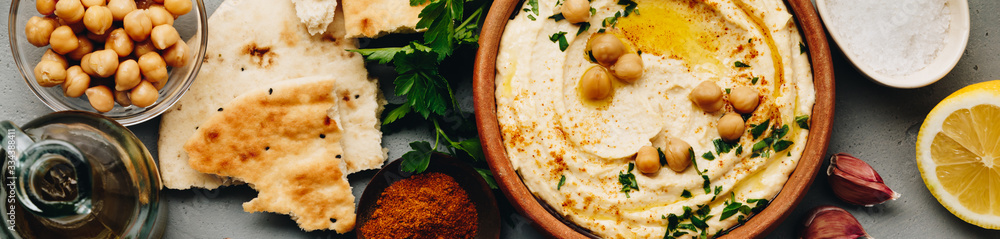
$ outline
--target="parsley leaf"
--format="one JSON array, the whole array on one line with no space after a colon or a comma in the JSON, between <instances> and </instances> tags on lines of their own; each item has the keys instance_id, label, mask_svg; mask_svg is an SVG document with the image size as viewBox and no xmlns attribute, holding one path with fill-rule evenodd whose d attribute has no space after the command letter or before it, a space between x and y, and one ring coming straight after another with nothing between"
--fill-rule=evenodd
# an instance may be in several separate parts
<instances>
[{"instance_id":1,"label":"parsley leaf","mask_svg":"<svg viewBox=\"0 0 1000 239\"><path fill-rule=\"evenodd\" d=\"M703 179L703 188L706 194L711 193L710 180L708 176L709 175L701 175Z\"/></svg>"},{"instance_id":2,"label":"parsley leaf","mask_svg":"<svg viewBox=\"0 0 1000 239\"><path fill-rule=\"evenodd\" d=\"M565 51L568 46L568 43L566 37L567 32L561 31L556 33L549 37L549 39L553 42L558 42L560 50Z\"/></svg>"},{"instance_id":3,"label":"parsley leaf","mask_svg":"<svg viewBox=\"0 0 1000 239\"><path fill-rule=\"evenodd\" d=\"M561 175L561 177L557 185L557 190L560 190L561 188L565 183L566 179L565 175Z\"/></svg>"},{"instance_id":4,"label":"parsley leaf","mask_svg":"<svg viewBox=\"0 0 1000 239\"><path fill-rule=\"evenodd\" d=\"M805 129L809 129L809 123L810 117L807 115L802 115L801 116L797 116L794 120L800 128Z\"/></svg>"},{"instance_id":5,"label":"parsley leaf","mask_svg":"<svg viewBox=\"0 0 1000 239\"><path fill-rule=\"evenodd\" d=\"M756 77L756 76L752 78L751 81L752 84L757 84L757 83L759 79L759 77Z\"/></svg>"},{"instance_id":6,"label":"parsley leaf","mask_svg":"<svg viewBox=\"0 0 1000 239\"><path fill-rule=\"evenodd\" d=\"M620 191L625 193L627 198L630 198L629 192L634 190L636 191L640 190L636 180L635 175L631 172L634 168L634 163L629 162L628 166L627 173L621 172L619 174L618 180L622 187Z\"/></svg>"},{"instance_id":7,"label":"parsley leaf","mask_svg":"<svg viewBox=\"0 0 1000 239\"><path fill-rule=\"evenodd\" d=\"M580 25L579 29L577 33L577 35L579 35L589 30L590 26L591 26L589 22L582 22L584 23L580 23Z\"/></svg>"},{"instance_id":8,"label":"parsley leaf","mask_svg":"<svg viewBox=\"0 0 1000 239\"><path fill-rule=\"evenodd\" d=\"M547 18L550 19L554 19L554 21L558 21L566 19L562 13L557 13L559 14L555 14Z\"/></svg>"},{"instance_id":9,"label":"parsley leaf","mask_svg":"<svg viewBox=\"0 0 1000 239\"><path fill-rule=\"evenodd\" d=\"M657 148L658 155L661 166L666 165L667 165L667 161L665 155L661 149L659 148Z\"/></svg>"},{"instance_id":10,"label":"parsley leaf","mask_svg":"<svg viewBox=\"0 0 1000 239\"><path fill-rule=\"evenodd\" d=\"M686 189L684 189L681 194L681 197L686 198L691 198L692 196L691 192Z\"/></svg>"},{"instance_id":11,"label":"parsley leaf","mask_svg":"<svg viewBox=\"0 0 1000 239\"><path fill-rule=\"evenodd\" d=\"M751 66L741 61L735 61L734 64L735 68L736 67L742 68L749 67Z\"/></svg>"},{"instance_id":12,"label":"parsley leaf","mask_svg":"<svg viewBox=\"0 0 1000 239\"><path fill-rule=\"evenodd\" d=\"M710 151L708 151L702 155L702 157L708 160L714 160L715 158L714 154Z\"/></svg>"},{"instance_id":13,"label":"parsley leaf","mask_svg":"<svg viewBox=\"0 0 1000 239\"><path fill-rule=\"evenodd\" d=\"M761 124L753 126L750 132L753 137L754 141L755 140L760 136L764 133L763 132L767 130L767 129L770 125L770 119L768 119L761 123Z\"/></svg>"},{"instance_id":14,"label":"parsley leaf","mask_svg":"<svg viewBox=\"0 0 1000 239\"><path fill-rule=\"evenodd\" d=\"M734 144L729 143L720 138L721 139L717 139L713 140L713 143L717 152L721 155L723 153L727 153L731 151L731 150L734 146Z\"/></svg>"},{"instance_id":15,"label":"parsley leaf","mask_svg":"<svg viewBox=\"0 0 1000 239\"><path fill-rule=\"evenodd\" d=\"M695 154L692 147L691 149L690 146L688 150L689 155L689 159L697 172L700 175L702 175L702 173L698 167L696 159Z\"/></svg>"},{"instance_id":16,"label":"parsley leaf","mask_svg":"<svg viewBox=\"0 0 1000 239\"><path fill-rule=\"evenodd\" d=\"M792 141L784 140L780 140L776 142L772 146L775 152L779 152L783 151L792 145L793 143Z\"/></svg>"},{"instance_id":17,"label":"parsley leaf","mask_svg":"<svg viewBox=\"0 0 1000 239\"><path fill-rule=\"evenodd\" d=\"M808 51L808 47L802 42L799 43L800 54L803 54Z\"/></svg>"},{"instance_id":18,"label":"parsley leaf","mask_svg":"<svg viewBox=\"0 0 1000 239\"><path fill-rule=\"evenodd\" d=\"M402 157L401 167L403 171L415 173L423 172L428 166L432 155L434 151L429 143L425 141L417 141L409 143L413 151L406 152Z\"/></svg>"}]
</instances>

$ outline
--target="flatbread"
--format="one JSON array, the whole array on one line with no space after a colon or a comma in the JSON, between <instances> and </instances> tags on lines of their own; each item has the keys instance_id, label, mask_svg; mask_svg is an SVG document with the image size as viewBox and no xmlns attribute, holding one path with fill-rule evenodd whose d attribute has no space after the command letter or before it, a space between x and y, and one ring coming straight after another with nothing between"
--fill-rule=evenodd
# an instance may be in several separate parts
<instances>
[{"instance_id":1,"label":"flatbread","mask_svg":"<svg viewBox=\"0 0 1000 239\"><path fill-rule=\"evenodd\" d=\"M391 33L408 33L417 32L415 27L419 19L418 15L426 5L416 6L410 6L410 0L342 0L342 3L345 16L347 37L363 37L376 38Z\"/></svg>"},{"instance_id":2,"label":"flatbread","mask_svg":"<svg viewBox=\"0 0 1000 239\"><path fill-rule=\"evenodd\" d=\"M337 5L337 0L291 0L295 6L296 14L300 19L302 23L306 25L309 33L312 35L323 34L334 20L335 12Z\"/></svg>"},{"instance_id":3,"label":"flatbread","mask_svg":"<svg viewBox=\"0 0 1000 239\"><path fill-rule=\"evenodd\" d=\"M335 230L340 233L352 230L355 224L354 197L346 177L347 167L340 142L342 133L339 116L327 114L339 99L332 93L337 80L328 76L318 76L281 82L249 92L234 99L206 121L183 147L189 156L189 162L192 168L201 172L233 177L248 183L259 192L258 197L242 205L247 212L271 212L291 215L301 228L307 231L320 230Z\"/></svg>"},{"instance_id":4,"label":"flatbread","mask_svg":"<svg viewBox=\"0 0 1000 239\"><path fill-rule=\"evenodd\" d=\"M338 80L335 90L347 92L357 96L349 102L338 102L336 112L344 116L343 124L344 158L348 162L347 173L381 167L387 156L382 146L378 118L385 102L379 94L376 80L369 78L360 54L344 51L358 47L356 39L344 39L343 14L337 14L332 27L323 35L311 36L296 15L293 5L289 0L274 1L266 0L227 0L220 5L209 20L209 39L205 58L198 77L185 95L162 117L158 143L161 178L165 187L173 189L211 188L238 183L223 177L198 172L190 167L183 146L203 122L225 104L244 93L270 83L307 76L320 75L336 76Z\"/></svg>"}]
</instances>

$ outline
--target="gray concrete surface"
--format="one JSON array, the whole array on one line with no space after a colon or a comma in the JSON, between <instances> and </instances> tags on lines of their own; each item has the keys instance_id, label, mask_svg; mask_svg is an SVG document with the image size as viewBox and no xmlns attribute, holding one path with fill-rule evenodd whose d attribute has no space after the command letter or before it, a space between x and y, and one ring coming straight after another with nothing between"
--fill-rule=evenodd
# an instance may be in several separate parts
<instances>
[{"instance_id":1,"label":"gray concrete surface","mask_svg":"<svg viewBox=\"0 0 1000 239\"><path fill-rule=\"evenodd\" d=\"M824 175L819 175L806 196L788 218L767 238L796 238L796 231L808 210L819 205L833 205L842 207L854 214L872 236L879 238L1000 238L1000 231L984 229L964 222L951 214L934 199L923 184L914 160L914 148L917 131L925 116L940 100L961 87L978 82L1000 79L1000 39L996 38L1000 31L1000 1L972 0L970 4L972 27L967 50L954 70L939 82L923 88L907 90L888 88L875 84L857 72L834 45L833 52L837 83L836 113L832 138L828 154L847 152L865 160L878 170L888 185L903 195L900 199L870 208L849 205L835 198ZM241 204L257 195L245 185L214 190L165 190L163 194L169 210L166 238L353 238L354 234L340 235L330 232L302 232L288 216L263 213L248 214L242 211ZM0 117L21 124L51 111L31 93L18 73L10 52L8 34L0 34L0 113ZM427 128L406 128L384 137L384 146L390 149L390 158L396 159L408 150L408 142L419 139L433 140ZM516 214L505 214L503 238L540 238L527 220ZM130 127L155 155L159 117L148 122ZM349 176L355 195L359 196L374 170ZM383 91L391 92L392 71L384 67L373 67L374 75L381 78ZM471 91L468 82L459 87L458 96L465 108L471 107ZM220 1L207 1L210 9L217 7ZM0 10L0 19L6 19L9 12ZM0 6L10 6L10 0L0 0ZM392 102L402 101L397 97L389 97Z\"/></svg>"}]
</instances>

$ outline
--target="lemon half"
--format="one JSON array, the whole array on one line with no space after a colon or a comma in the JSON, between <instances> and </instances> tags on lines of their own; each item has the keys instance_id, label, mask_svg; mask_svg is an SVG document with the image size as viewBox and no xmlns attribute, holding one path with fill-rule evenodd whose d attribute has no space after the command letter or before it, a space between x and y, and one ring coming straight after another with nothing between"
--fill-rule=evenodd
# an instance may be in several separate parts
<instances>
[{"instance_id":1,"label":"lemon half","mask_svg":"<svg viewBox=\"0 0 1000 239\"><path fill-rule=\"evenodd\" d=\"M967 222L989 229L1000 229L1000 79L971 85L963 88L950 95L931 110L920 128L916 144L916 158L918 167L925 184L938 201L952 213Z\"/></svg>"}]
</instances>

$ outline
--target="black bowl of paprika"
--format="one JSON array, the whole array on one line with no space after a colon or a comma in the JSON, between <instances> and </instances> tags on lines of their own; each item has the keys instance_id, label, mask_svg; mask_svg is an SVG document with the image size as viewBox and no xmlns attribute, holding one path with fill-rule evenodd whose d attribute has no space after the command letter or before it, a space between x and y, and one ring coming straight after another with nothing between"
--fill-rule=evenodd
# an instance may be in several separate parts
<instances>
[{"instance_id":1,"label":"black bowl of paprika","mask_svg":"<svg viewBox=\"0 0 1000 239\"><path fill-rule=\"evenodd\" d=\"M362 194L357 210L356 226L357 238L467 238L492 239L499 238L501 225L498 209L494 196L488 185L476 171L465 163L441 154L433 154L426 171L416 174L406 172L401 169L401 160L395 160L387 165L375 175Z\"/></svg>"}]
</instances>

